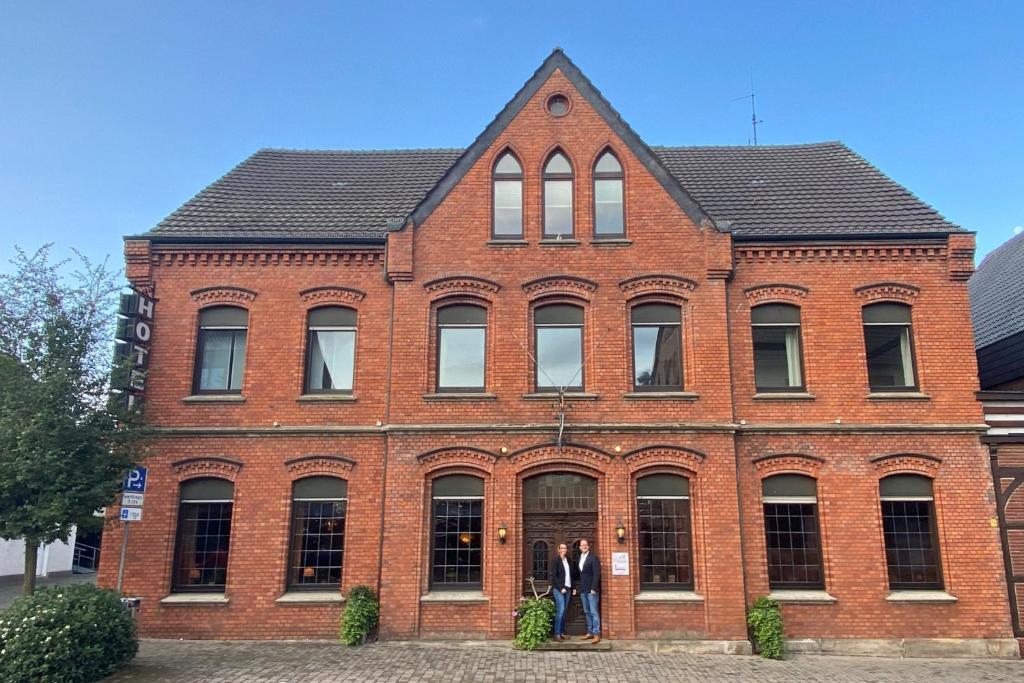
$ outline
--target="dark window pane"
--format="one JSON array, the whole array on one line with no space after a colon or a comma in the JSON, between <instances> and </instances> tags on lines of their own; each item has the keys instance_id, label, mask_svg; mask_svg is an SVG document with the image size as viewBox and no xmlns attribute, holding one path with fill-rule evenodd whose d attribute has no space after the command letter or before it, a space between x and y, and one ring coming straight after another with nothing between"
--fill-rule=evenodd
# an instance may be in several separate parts
<instances>
[{"instance_id":1,"label":"dark window pane","mask_svg":"<svg viewBox=\"0 0 1024 683\"><path fill-rule=\"evenodd\" d=\"M781 474L768 477L762 480L762 492L764 497L816 497L816 481L811 477L795 474Z\"/></svg>"},{"instance_id":2,"label":"dark window pane","mask_svg":"<svg viewBox=\"0 0 1024 683\"><path fill-rule=\"evenodd\" d=\"M539 326L544 325L583 325L583 309L577 306L566 304L555 304L537 308L535 314L535 324Z\"/></svg>"},{"instance_id":3,"label":"dark window pane","mask_svg":"<svg viewBox=\"0 0 1024 683\"><path fill-rule=\"evenodd\" d=\"M307 389L311 391L351 391L353 386L355 339L355 330L310 330L310 350Z\"/></svg>"},{"instance_id":4,"label":"dark window pane","mask_svg":"<svg viewBox=\"0 0 1024 683\"><path fill-rule=\"evenodd\" d=\"M796 306L785 304L766 304L754 307L751 311L751 321L753 325L766 324L792 324L799 325L800 321L800 309Z\"/></svg>"},{"instance_id":5,"label":"dark window pane","mask_svg":"<svg viewBox=\"0 0 1024 683\"><path fill-rule=\"evenodd\" d=\"M459 584L479 584L481 575L482 563L482 533L482 500L435 500L433 510L434 517L432 581L432 585ZM445 479L453 479L464 475L455 475L434 481L434 496L438 495L438 483Z\"/></svg>"},{"instance_id":6,"label":"dark window pane","mask_svg":"<svg viewBox=\"0 0 1024 683\"><path fill-rule=\"evenodd\" d=\"M897 496L906 497L925 497L930 498L932 494L932 480L924 476L909 474L897 474L883 478L880 483L880 492L882 498Z\"/></svg>"},{"instance_id":7,"label":"dark window pane","mask_svg":"<svg viewBox=\"0 0 1024 683\"><path fill-rule=\"evenodd\" d=\"M670 304L645 304L634 306L631 310L631 321L635 324L641 323L646 324L679 324L681 321L681 311L679 306Z\"/></svg>"},{"instance_id":8,"label":"dark window pane","mask_svg":"<svg viewBox=\"0 0 1024 683\"><path fill-rule=\"evenodd\" d=\"M218 306L204 309L200 312L199 319L200 327L238 327L242 328L247 327L247 310L232 306Z\"/></svg>"},{"instance_id":9,"label":"dark window pane","mask_svg":"<svg viewBox=\"0 0 1024 683\"><path fill-rule=\"evenodd\" d=\"M594 184L594 203L595 213L594 217L595 235L622 235L624 231L623 184L622 179L595 179Z\"/></svg>"},{"instance_id":10,"label":"dark window pane","mask_svg":"<svg viewBox=\"0 0 1024 683\"><path fill-rule=\"evenodd\" d=\"M244 369L246 340L246 330L223 330L201 329L200 334L201 357L200 362L199 391L236 391L241 389Z\"/></svg>"},{"instance_id":11,"label":"dark window pane","mask_svg":"<svg viewBox=\"0 0 1024 683\"><path fill-rule=\"evenodd\" d=\"M439 309L437 315L437 323L442 326L449 325L486 325L486 309L479 306L469 305L450 305Z\"/></svg>"},{"instance_id":12,"label":"dark window pane","mask_svg":"<svg viewBox=\"0 0 1024 683\"><path fill-rule=\"evenodd\" d=\"M334 306L327 306L311 310L308 317L308 323L310 327L355 327L356 323L356 314L355 310L349 308Z\"/></svg>"},{"instance_id":13,"label":"dark window pane","mask_svg":"<svg viewBox=\"0 0 1024 683\"><path fill-rule=\"evenodd\" d=\"M463 327L443 327L440 329L439 348L438 387L442 389L449 388L484 388L485 364L485 350L486 330L482 327L467 328Z\"/></svg>"},{"instance_id":14,"label":"dark window pane","mask_svg":"<svg viewBox=\"0 0 1024 683\"><path fill-rule=\"evenodd\" d=\"M195 590L224 591L230 543L230 524L233 504L229 502L180 503L174 587L181 590Z\"/></svg>"},{"instance_id":15,"label":"dark window pane","mask_svg":"<svg viewBox=\"0 0 1024 683\"><path fill-rule=\"evenodd\" d=\"M770 588L824 588L822 569L816 503L764 503L767 558Z\"/></svg>"},{"instance_id":16,"label":"dark window pane","mask_svg":"<svg viewBox=\"0 0 1024 683\"><path fill-rule=\"evenodd\" d=\"M647 587L692 588L693 583L689 501L685 499L658 499L637 499L640 560L640 584Z\"/></svg>"},{"instance_id":17,"label":"dark window pane","mask_svg":"<svg viewBox=\"0 0 1024 683\"><path fill-rule=\"evenodd\" d=\"M681 327L677 324L660 326L648 325L633 325L634 349L634 377L635 385L641 387L660 387L676 389L682 388L682 350L680 334Z\"/></svg>"},{"instance_id":18,"label":"dark window pane","mask_svg":"<svg viewBox=\"0 0 1024 683\"><path fill-rule=\"evenodd\" d=\"M891 303L879 303L866 306L863 309L863 322L866 324L910 324L911 320L911 310L909 306L903 304Z\"/></svg>"},{"instance_id":19,"label":"dark window pane","mask_svg":"<svg viewBox=\"0 0 1024 683\"><path fill-rule=\"evenodd\" d=\"M547 388L568 387L577 388L582 386L582 327L539 327L536 332L537 344L536 360L537 364L537 387Z\"/></svg>"},{"instance_id":20,"label":"dark window pane","mask_svg":"<svg viewBox=\"0 0 1024 683\"><path fill-rule=\"evenodd\" d=\"M911 352L909 327L902 325L865 325L864 330L869 381L870 388L905 388L914 386L914 377Z\"/></svg>"},{"instance_id":21,"label":"dark window pane","mask_svg":"<svg viewBox=\"0 0 1024 683\"><path fill-rule=\"evenodd\" d=\"M679 496L684 497L689 495L689 481L686 477L669 474L656 474L642 477L637 480L637 496Z\"/></svg>"},{"instance_id":22,"label":"dark window pane","mask_svg":"<svg viewBox=\"0 0 1024 683\"><path fill-rule=\"evenodd\" d=\"M752 331L754 354L756 388L761 389L793 388L802 386L799 334L799 327L791 326L775 326L773 327L754 327Z\"/></svg>"},{"instance_id":23,"label":"dark window pane","mask_svg":"<svg viewBox=\"0 0 1024 683\"><path fill-rule=\"evenodd\" d=\"M890 589L942 589L939 567L939 557L937 543L933 533L934 510L932 501L901 501L883 500L881 504Z\"/></svg>"},{"instance_id":24,"label":"dark window pane","mask_svg":"<svg viewBox=\"0 0 1024 683\"><path fill-rule=\"evenodd\" d=\"M340 585L344 551L345 522L347 504L345 500L315 501L295 500L293 504L292 548L289 570L289 584L294 586Z\"/></svg>"},{"instance_id":25,"label":"dark window pane","mask_svg":"<svg viewBox=\"0 0 1024 683\"><path fill-rule=\"evenodd\" d=\"M303 498L326 499L342 499L347 497L347 482L343 479L330 476L314 476L301 479L293 484L293 497L298 499Z\"/></svg>"}]
</instances>

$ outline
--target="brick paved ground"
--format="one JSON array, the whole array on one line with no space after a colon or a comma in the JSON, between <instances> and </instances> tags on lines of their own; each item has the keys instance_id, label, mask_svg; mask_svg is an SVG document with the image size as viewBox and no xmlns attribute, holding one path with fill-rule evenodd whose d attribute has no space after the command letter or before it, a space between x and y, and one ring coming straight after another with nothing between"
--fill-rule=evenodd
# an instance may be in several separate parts
<instances>
[{"instance_id":1,"label":"brick paved ground","mask_svg":"<svg viewBox=\"0 0 1024 683\"><path fill-rule=\"evenodd\" d=\"M1024 662L984 660L912 660L818 656L795 657L785 662L773 662L750 656L659 654L632 652L518 652L502 645L430 643L383 643L353 649L327 642L264 642L156 641L144 641L139 655L129 667L107 679L107 683L192 682L253 683L295 681L306 683L332 683L344 681L395 682L429 681L490 683L500 681L530 682L556 680L562 683L633 683L675 681L755 681L759 682L826 681L830 683L900 681L904 683L954 681L1024 681Z\"/></svg>"}]
</instances>

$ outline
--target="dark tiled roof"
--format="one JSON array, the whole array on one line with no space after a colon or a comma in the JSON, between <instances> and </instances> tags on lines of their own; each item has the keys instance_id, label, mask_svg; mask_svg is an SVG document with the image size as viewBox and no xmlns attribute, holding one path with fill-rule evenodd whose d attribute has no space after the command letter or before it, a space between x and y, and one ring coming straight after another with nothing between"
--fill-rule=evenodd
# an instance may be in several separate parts
<instances>
[{"instance_id":1,"label":"dark tiled roof","mask_svg":"<svg viewBox=\"0 0 1024 683\"><path fill-rule=\"evenodd\" d=\"M990 253L983 261L969 281L969 287L976 348L980 349L1001 340L1024 331L1024 233L1014 237Z\"/></svg>"},{"instance_id":2,"label":"dark tiled roof","mask_svg":"<svg viewBox=\"0 0 1024 683\"><path fill-rule=\"evenodd\" d=\"M389 220L405 218L456 161L463 150L445 149L378 151L310 151L262 149L193 198L149 232L147 236L198 239L383 238ZM652 149L662 165L717 223L738 237L839 236L903 233L947 233L961 230L898 184L892 181L840 142L829 142L805 145L744 147L662 147Z\"/></svg>"}]
</instances>

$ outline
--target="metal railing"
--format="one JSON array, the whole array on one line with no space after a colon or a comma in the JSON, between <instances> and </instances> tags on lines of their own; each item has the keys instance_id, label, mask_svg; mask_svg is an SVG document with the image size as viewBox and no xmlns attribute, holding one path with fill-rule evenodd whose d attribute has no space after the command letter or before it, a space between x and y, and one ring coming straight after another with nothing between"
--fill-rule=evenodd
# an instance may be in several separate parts
<instances>
[{"instance_id":1,"label":"metal railing","mask_svg":"<svg viewBox=\"0 0 1024 683\"><path fill-rule=\"evenodd\" d=\"M98 566L100 548L95 546L76 542L73 555L72 571L75 573L96 573Z\"/></svg>"}]
</instances>

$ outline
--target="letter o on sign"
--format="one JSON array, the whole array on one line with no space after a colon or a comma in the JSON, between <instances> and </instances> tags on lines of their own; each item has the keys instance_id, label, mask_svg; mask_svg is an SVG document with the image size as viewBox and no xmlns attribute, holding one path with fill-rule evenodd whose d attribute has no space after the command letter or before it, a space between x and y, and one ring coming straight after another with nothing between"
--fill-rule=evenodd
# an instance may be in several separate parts
<instances>
[{"instance_id":1,"label":"letter o on sign","mask_svg":"<svg viewBox=\"0 0 1024 683\"><path fill-rule=\"evenodd\" d=\"M137 341L146 342L150 339L151 331L149 324L143 321L137 321L135 328L135 334Z\"/></svg>"}]
</instances>

